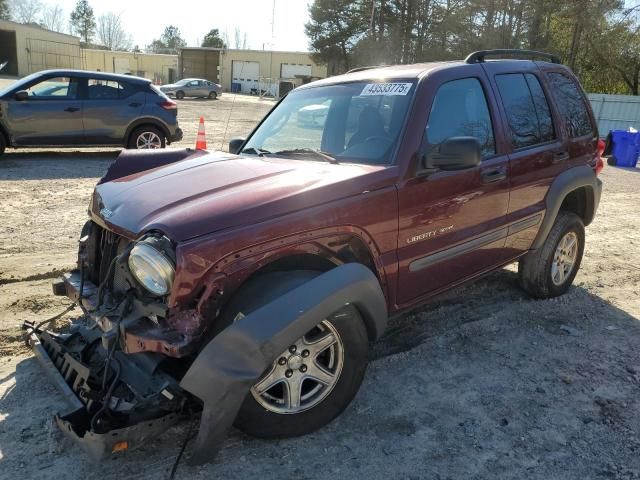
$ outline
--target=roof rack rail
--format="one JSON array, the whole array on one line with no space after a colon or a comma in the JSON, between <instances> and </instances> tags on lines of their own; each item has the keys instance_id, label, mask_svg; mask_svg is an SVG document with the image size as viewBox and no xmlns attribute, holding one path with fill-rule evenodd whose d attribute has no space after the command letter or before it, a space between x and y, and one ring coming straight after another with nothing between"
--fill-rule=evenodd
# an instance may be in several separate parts
<instances>
[{"instance_id":1,"label":"roof rack rail","mask_svg":"<svg viewBox=\"0 0 640 480\"><path fill-rule=\"evenodd\" d=\"M493 49L491 50L486 50L476 51L470 54L466 57L465 62L470 64L475 63L481 63L485 62L485 57L490 56L507 56L530 57L539 57L547 59L552 63L560 64L561 62L560 58L556 55L538 51L519 49Z\"/></svg>"},{"instance_id":2,"label":"roof rack rail","mask_svg":"<svg viewBox=\"0 0 640 480\"><path fill-rule=\"evenodd\" d=\"M367 66L357 67L349 70L345 73L352 73L356 72L363 71L380 67L384 67L386 65L370 65L372 66Z\"/></svg>"}]
</instances>

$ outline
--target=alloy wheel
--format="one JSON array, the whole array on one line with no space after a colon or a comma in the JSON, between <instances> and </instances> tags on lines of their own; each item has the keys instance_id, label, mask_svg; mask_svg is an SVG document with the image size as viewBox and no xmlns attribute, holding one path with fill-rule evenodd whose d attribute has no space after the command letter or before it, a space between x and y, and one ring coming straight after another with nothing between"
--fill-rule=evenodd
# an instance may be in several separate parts
<instances>
[{"instance_id":1,"label":"alloy wheel","mask_svg":"<svg viewBox=\"0 0 640 480\"><path fill-rule=\"evenodd\" d=\"M158 149L162 147L162 142L160 137L155 132L148 131L140 133L136 140L136 149Z\"/></svg>"},{"instance_id":2,"label":"alloy wheel","mask_svg":"<svg viewBox=\"0 0 640 480\"><path fill-rule=\"evenodd\" d=\"M571 274L574 268L578 254L579 240L575 232L568 232L561 239L555 251L551 266L551 279L556 286L562 285Z\"/></svg>"}]
</instances>

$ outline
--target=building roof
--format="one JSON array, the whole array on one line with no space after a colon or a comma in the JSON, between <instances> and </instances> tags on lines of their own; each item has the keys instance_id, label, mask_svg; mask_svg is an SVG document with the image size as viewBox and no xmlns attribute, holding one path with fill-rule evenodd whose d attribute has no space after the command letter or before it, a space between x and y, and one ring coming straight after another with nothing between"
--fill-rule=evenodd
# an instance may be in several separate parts
<instances>
[{"instance_id":1,"label":"building roof","mask_svg":"<svg viewBox=\"0 0 640 480\"><path fill-rule=\"evenodd\" d=\"M53 34L67 37L75 39L79 42L80 38L77 36L72 35L47 29L37 24L30 23L26 24L15 22L8 20L4 20L0 19L0 29L4 24L8 24L7 26L14 29L27 28L33 29L40 30L49 34Z\"/></svg>"}]
</instances>

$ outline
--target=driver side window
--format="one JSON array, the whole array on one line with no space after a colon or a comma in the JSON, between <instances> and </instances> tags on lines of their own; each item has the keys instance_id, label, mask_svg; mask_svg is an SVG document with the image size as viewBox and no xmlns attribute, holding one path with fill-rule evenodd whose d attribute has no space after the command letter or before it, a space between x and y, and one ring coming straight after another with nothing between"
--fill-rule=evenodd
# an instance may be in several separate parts
<instances>
[{"instance_id":1,"label":"driver side window","mask_svg":"<svg viewBox=\"0 0 640 480\"><path fill-rule=\"evenodd\" d=\"M33 85L26 89L30 99L39 100L37 99L48 100L61 100L76 99L77 97L78 84L76 79L72 79L68 77L55 77L53 78L48 78Z\"/></svg>"},{"instance_id":2,"label":"driver side window","mask_svg":"<svg viewBox=\"0 0 640 480\"><path fill-rule=\"evenodd\" d=\"M426 137L429 145L438 145L450 137L463 136L469 136L477 138L480 142L483 158L495 154L495 144L492 123L484 91L480 82L477 78L466 78L447 82L440 86L434 98L426 129Z\"/></svg>"}]
</instances>

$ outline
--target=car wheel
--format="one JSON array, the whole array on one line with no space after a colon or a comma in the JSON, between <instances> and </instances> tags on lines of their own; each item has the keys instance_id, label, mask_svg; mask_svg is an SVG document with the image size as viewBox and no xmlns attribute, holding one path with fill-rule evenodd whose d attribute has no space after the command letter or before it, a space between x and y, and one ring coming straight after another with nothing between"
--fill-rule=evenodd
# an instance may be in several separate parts
<instances>
[{"instance_id":1,"label":"car wheel","mask_svg":"<svg viewBox=\"0 0 640 480\"><path fill-rule=\"evenodd\" d=\"M250 435L262 438L282 438L303 435L319 429L333 420L348 406L360 387L366 370L369 344L367 332L362 317L354 306L348 305L321 322L281 353L252 388L242 404L235 423L237 428ZM278 272L260 277L250 283L230 304L223 317L237 322L252 311L315 277L319 272L299 272Z\"/></svg>"},{"instance_id":2,"label":"car wheel","mask_svg":"<svg viewBox=\"0 0 640 480\"><path fill-rule=\"evenodd\" d=\"M213 91L209 93L208 98L214 100L217 98L217 93L214 91Z\"/></svg>"},{"instance_id":3,"label":"car wheel","mask_svg":"<svg viewBox=\"0 0 640 480\"><path fill-rule=\"evenodd\" d=\"M610 166L616 166L617 164L617 160L615 156L612 155L607 158L607 164Z\"/></svg>"},{"instance_id":4,"label":"car wheel","mask_svg":"<svg viewBox=\"0 0 640 480\"><path fill-rule=\"evenodd\" d=\"M0 131L0 154L1 156L4 152L6 147L6 141L3 134Z\"/></svg>"},{"instance_id":5,"label":"car wheel","mask_svg":"<svg viewBox=\"0 0 640 480\"><path fill-rule=\"evenodd\" d=\"M184 100L185 95L183 91L177 91L175 95L176 99L182 100L183 98Z\"/></svg>"},{"instance_id":6,"label":"car wheel","mask_svg":"<svg viewBox=\"0 0 640 480\"><path fill-rule=\"evenodd\" d=\"M518 270L520 283L524 290L534 297L543 299L562 295L569 289L579 269L584 251L585 235L583 220L573 212L560 211L552 228L542 247L525 255L520 261Z\"/></svg>"},{"instance_id":7,"label":"car wheel","mask_svg":"<svg viewBox=\"0 0 640 480\"><path fill-rule=\"evenodd\" d=\"M134 130L130 137L128 147L130 149L154 149L165 148L165 137L157 127L145 126Z\"/></svg>"}]
</instances>

